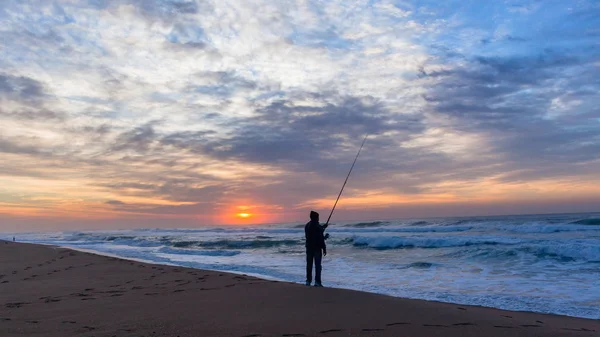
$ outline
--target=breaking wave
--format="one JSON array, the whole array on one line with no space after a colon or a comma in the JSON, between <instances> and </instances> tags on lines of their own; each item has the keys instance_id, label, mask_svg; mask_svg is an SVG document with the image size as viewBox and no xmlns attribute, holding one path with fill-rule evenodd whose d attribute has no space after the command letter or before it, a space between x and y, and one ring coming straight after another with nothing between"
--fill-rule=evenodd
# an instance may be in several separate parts
<instances>
[{"instance_id":1,"label":"breaking wave","mask_svg":"<svg viewBox=\"0 0 600 337\"><path fill-rule=\"evenodd\" d=\"M600 218L592 218L588 219L584 219L572 222L574 224L584 225L591 226L600 226Z\"/></svg>"}]
</instances>

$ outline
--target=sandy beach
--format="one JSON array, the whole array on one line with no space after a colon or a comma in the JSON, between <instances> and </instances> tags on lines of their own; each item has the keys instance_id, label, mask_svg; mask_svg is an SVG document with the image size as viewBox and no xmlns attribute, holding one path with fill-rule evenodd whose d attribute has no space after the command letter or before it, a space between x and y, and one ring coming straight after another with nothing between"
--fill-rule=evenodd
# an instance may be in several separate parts
<instances>
[{"instance_id":1,"label":"sandy beach","mask_svg":"<svg viewBox=\"0 0 600 337\"><path fill-rule=\"evenodd\" d=\"M264 280L248 276L136 262L55 247L0 241L0 336L42 336L47 337L90 336L367 336L600 336L600 321L561 316L507 311L479 307L405 299L341 289L307 287L303 285Z\"/></svg>"}]
</instances>

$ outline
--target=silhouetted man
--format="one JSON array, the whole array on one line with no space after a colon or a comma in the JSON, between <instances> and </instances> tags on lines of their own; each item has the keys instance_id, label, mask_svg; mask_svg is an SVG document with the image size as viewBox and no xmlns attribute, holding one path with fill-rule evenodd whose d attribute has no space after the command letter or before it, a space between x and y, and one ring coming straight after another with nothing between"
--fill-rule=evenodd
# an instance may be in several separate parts
<instances>
[{"instance_id":1,"label":"silhouetted man","mask_svg":"<svg viewBox=\"0 0 600 337\"><path fill-rule=\"evenodd\" d=\"M313 261L315 266L315 287L322 287L321 278L322 264L321 266L322 259L327 253L325 242L324 231L327 226L321 226L319 223L319 215L317 212L311 211L310 216L311 221L305 225L306 251L307 270L306 281L306 285L310 286L312 282L312 273Z\"/></svg>"}]
</instances>

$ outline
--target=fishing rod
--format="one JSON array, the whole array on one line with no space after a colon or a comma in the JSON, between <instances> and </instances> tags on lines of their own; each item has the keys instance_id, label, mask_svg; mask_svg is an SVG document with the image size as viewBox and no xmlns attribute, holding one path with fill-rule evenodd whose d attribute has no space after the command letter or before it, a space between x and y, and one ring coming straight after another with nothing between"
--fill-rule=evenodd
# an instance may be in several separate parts
<instances>
[{"instance_id":1,"label":"fishing rod","mask_svg":"<svg viewBox=\"0 0 600 337\"><path fill-rule=\"evenodd\" d=\"M368 136L368 133L364 138L359 150L354 160L347 176L339 193L333 207L325 225L324 224L325 229L328 225L333 213L345 187L351 173L359 156Z\"/></svg>"}]
</instances>

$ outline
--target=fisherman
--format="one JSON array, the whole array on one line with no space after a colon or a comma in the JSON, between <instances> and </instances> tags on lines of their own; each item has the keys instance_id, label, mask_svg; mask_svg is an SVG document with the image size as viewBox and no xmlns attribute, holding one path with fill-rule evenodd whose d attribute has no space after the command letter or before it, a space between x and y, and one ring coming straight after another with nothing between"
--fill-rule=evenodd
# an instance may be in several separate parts
<instances>
[{"instance_id":1,"label":"fisherman","mask_svg":"<svg viewBox=\"0 0 600 337\"><path fill-rule=\"evenodd\" d=\"M319 224L319 214L314 211L310 211L310 221L305 225L306 251L306 260L307 264L306 269L307 272L306 277L306 286L310 286L312 282L312 273L313 261L315 266L315 287L322 287L321 279L322 263L322 257L327 255L324 232L327 227L327 223L323 226Z\"/></svg>"}]
</instances>

